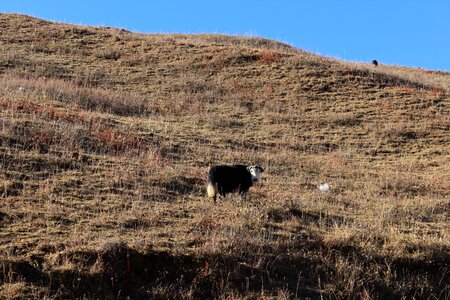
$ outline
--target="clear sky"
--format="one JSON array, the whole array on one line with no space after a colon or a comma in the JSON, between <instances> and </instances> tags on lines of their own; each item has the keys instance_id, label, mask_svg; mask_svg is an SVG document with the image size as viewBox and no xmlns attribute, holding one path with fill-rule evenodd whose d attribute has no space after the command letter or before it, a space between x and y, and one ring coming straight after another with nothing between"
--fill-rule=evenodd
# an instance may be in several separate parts
<instances>
[{"instance_id":1,"label":"clear sky","mask_svg":"<svg viewBox=\"0 0 450 300\"><path fill-rule=\"evenodd\" d=\"M97 25L123 28L133 31L147 33L217 33L258 36L282 41L299 48L323 55L352 61L369 62L375 58L381 63L450 71L450 0L329 0L267 1L263 0L191 1L140 1L136 0L120 1L106 1L84 0L70 1L40 0L20 1L0 0L0 12L10 12L26 14L45 19L67 23L86 25Z\"/></svg>"}]
</instances>

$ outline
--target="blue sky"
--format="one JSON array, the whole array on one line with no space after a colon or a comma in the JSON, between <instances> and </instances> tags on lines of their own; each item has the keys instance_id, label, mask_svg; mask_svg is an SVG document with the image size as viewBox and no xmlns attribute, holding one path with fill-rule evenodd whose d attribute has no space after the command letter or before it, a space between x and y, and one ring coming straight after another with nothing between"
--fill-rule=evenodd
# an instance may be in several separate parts
<instances>
[{"instance_id":1,"label":"blue sky","mask_svg":"<svg viewBox=\"0 0 450 300\"><path fill-rule=\"evenodd\" d=\"M26 14L45 19L75 24L118 27L145 33L217 33L258 36L278 40L318 54L353 61L370 61L375 58L381 63L450 71L450 0L346 0L252 1L236 0L220 1L139 1L135 0L121 1L52 1L48 0L20 1L9 1L1 0L0 5L0 12L12 12Z\"/></svg>"}]
</instances>

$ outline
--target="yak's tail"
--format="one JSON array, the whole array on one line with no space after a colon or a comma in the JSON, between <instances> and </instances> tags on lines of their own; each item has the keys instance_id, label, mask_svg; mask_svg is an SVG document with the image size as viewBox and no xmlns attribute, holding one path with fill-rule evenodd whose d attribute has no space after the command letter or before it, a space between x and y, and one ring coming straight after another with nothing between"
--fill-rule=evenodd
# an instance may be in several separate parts
<instances>
[{"instance_id":1,"label":"yak's tail","mask_svg":"<svg viewBox=\"0 0 450 300\"><path fill-rule=\"evenodd\" d=\"M217 189L217 185L210 181L208 181L207 188L207 193L209 198L214 198L214 202L216 201Z\"/></svg>"}]
</instances>

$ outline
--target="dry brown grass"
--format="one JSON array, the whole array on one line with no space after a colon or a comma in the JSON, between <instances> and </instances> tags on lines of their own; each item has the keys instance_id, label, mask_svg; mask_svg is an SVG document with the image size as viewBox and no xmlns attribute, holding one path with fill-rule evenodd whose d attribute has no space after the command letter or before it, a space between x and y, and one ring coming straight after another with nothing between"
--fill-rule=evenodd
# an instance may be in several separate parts
<instances>
[{"instance_id":1,"label":"dry brown grass","mask_svg":"<svg viewBox=\"0 0 450 300\"><path fill-rule=\"evenodd\" d=\"M448 74L381 65L377 68L328 59L264 39L215 35L142 35L115 29L62 25L22 16L1 14L0 19L0 109L0 200L0 298L147 298L196 299L200 298L245 299L335 298L339 299L446 298L449 294L449 226L450 134ZM246 202L232 195L215 206L206 198L204 189L208 167L215 163L260 163L266 167L263 187L251 189ZM329 182L332 191L324 194L317 189L320 182Z\"/></svg>"}]
</instances>

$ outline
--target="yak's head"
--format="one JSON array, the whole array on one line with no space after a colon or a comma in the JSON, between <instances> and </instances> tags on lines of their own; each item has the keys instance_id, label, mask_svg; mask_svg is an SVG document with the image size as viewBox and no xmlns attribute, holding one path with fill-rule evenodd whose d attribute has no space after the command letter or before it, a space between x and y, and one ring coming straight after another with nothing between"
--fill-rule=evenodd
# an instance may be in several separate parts
<instances>
[{"instance_id":1,"label":"yak's head","mask_svg":"<svg viewBox=\"0 0 450 300\"><path fill-rule=\"evenodd\" d=\"M261 174L264 170L261 166L257 165L251 165L253 166L249 166L248 169L251 175L253 184L257 184L261 183Z\"/></svg>"}]
</instances>

